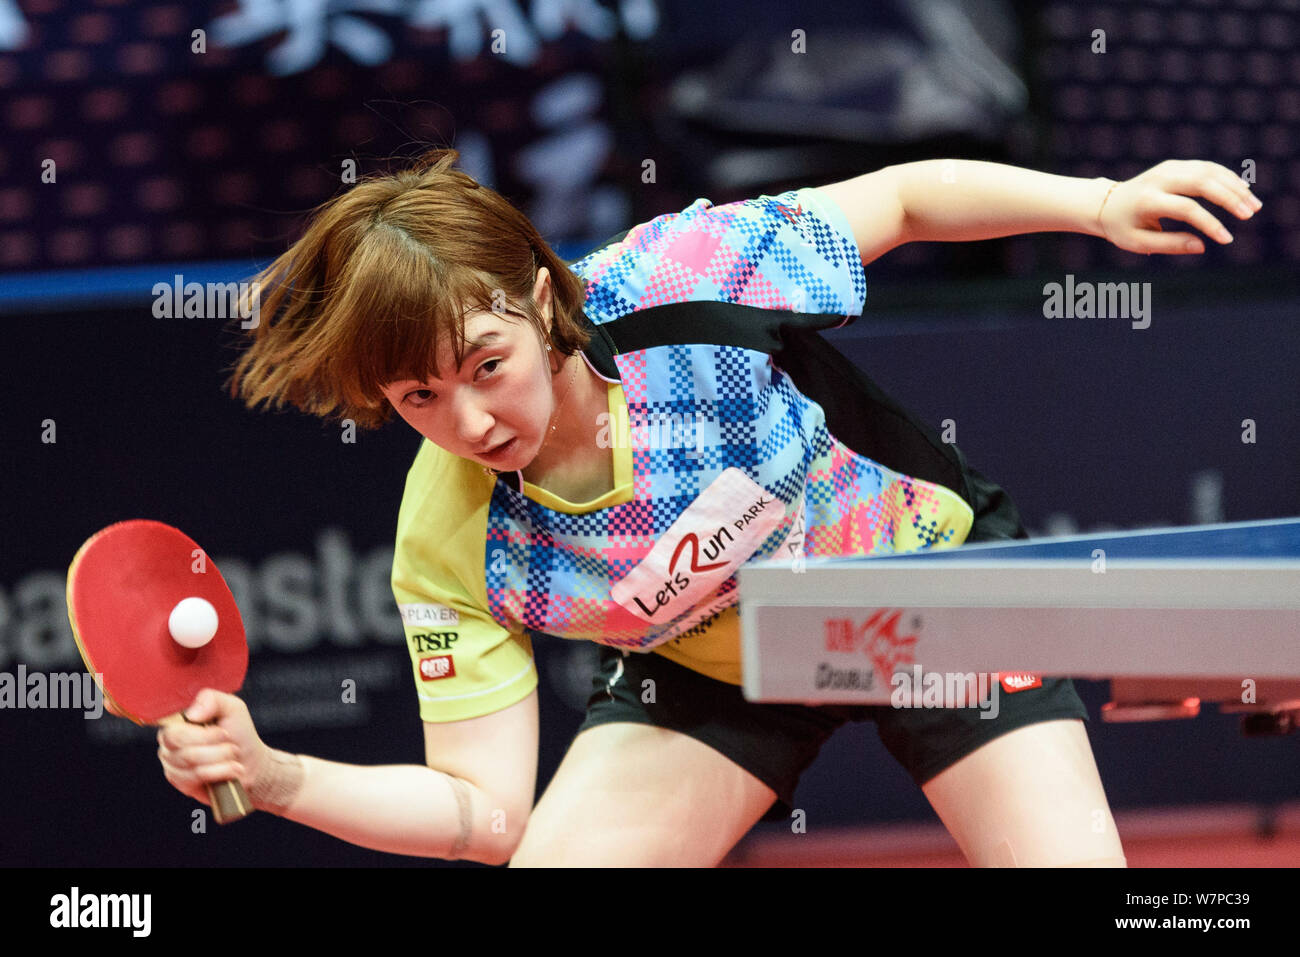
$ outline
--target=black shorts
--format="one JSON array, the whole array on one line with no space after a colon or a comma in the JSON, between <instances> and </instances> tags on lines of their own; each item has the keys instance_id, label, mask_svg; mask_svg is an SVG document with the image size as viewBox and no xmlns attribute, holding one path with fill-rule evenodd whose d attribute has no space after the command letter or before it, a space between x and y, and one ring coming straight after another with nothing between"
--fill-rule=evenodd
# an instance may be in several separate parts
<instances>
[{"instance_id":1,"label":"black shorts","mask_svg":"<svg viewBox=\"0 0 1300 957\"><path fill-rule=\"evenodd\" d=\"M774 790L778 798L763 820L789 819L797 783L832 733L847 721L874 721L885 747L920 786L990 740L1029 724L1062 719L1087 719L1087 712L1070 679L1043 678L1041 686L1008 693L999 689L997 718L984 718L979 707L925 708L896 708L889 706L816 706L751 703L744 698L740 687L707 677L654 653L624 653L618 649L602 647L585 720L578 731L610 722L634 722L677 730L714 748ZM965 496L976 516L966 543L1028 538L1015 505L1003 489L970 466L956 446L947 446L959 466ZM645 679L654 679L654 704L641 701Z\"/></svg>"},{"instance_id":2,"label":"black shorts","mask_svg":"<svg viewBox=\"0 0 1300 957\"><path fill-rule=\"evenodd\" d=\"M793 809L794 791L801 775L812 764L824 742L846 721L874 721L885 746L919 786L985 743L1005 733L1033 723L1066 718L1087 719L1087 712L1070 680L1043 678L1042 686L1009 693L999 690L997 718L983 718L978 707L932 708L894 708L889 705L815 706L747 702L739 687L707 677L654 653L624 653L616 648L602 647L584 722L579 731L605 723L629 721L676 730L716 749L776 792L777 800L763 820L788 819ZM643 702L645 688L654 688L653 703Z\"/></svg>"}]
</instances>

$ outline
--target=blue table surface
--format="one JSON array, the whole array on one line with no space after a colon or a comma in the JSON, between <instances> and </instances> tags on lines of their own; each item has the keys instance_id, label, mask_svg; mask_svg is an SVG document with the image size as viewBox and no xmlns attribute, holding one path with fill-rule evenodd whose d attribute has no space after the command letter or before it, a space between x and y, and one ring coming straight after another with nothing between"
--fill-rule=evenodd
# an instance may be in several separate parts
<instances>
[{"instance_id":1,"label":"blue table surface","mask_svg":"<svg viewBox=\"0 0 1300 957\"><path fill-rule=\"evenodd\" d=\"M1094 548L1104 549L1107 560L1115 558L1187 559L1208 558L1300 558L1300 518L1112 533L970 544L954 548L938 548L906 554L888 554L852 559L816 559L816 563L826 565L847 564L881 558L930 561L946 559L1072 559L1091 560Z\"/></svg>"}]
</instances>

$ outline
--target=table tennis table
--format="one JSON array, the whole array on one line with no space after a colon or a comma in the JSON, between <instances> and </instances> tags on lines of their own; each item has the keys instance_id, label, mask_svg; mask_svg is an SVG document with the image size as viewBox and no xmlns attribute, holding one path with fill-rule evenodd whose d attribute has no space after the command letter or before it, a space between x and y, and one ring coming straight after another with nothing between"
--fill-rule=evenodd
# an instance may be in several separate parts
<instances>
[{"instance_id":1,"label":"table tennis table","mask_svg":"<svg viewBox=\"0 0 1300 957\"><path fill-rule=\"evenodd\" d=\"M858 558L809 558L751 563L739 569L743 691L751 701L817 704L886 704L910 676L996 674L1029 682L1035 675L1110 680L1112 701L1103 708L1104 721L1147 720L1196 716L1203 701L1242 714L1245 734L1283 733L1294 729L1300 717L1300 518L1283 519L996 542Z\"/></svg>"}]
</instances>

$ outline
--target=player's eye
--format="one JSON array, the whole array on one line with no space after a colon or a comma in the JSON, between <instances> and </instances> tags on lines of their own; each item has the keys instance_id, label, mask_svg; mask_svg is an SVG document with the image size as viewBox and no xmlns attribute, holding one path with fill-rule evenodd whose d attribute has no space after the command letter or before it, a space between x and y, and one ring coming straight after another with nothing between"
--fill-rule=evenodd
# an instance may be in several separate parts
<instances>
[{"instance_id":1,"label":"player's eye","mask_svg":"<svg viewBox=\"0 0 1300 957\"><path fill-rule=\"evenodd\" d=\"M405 398L406 405L415 408L420 408L432 401L433 395L432 391L427 389L421 389L409 392ZM481 379L490 378L496 373L496 367L502 363L504 359L494 358L482 363L478 368L476 373L491 366L491 370L484 375L480 376Z\"/></svg>"}]
</instances>

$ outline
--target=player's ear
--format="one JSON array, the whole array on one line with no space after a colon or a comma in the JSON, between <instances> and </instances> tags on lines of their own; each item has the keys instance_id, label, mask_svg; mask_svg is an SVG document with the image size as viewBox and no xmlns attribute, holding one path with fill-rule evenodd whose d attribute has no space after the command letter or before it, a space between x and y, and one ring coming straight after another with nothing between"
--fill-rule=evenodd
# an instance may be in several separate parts
<instances>
[{"instance_id":1,"label":"player's ear","mask_svg":"<svg viewBox=\"0 0 1300 957\"><path fill-rule=\"evenodd\" d=\"M549 320L552 309L552 298L553 292L550 274L546 266L538 268L532 291L532 297L539 312Z\"/></svg>"}]
</instances>

